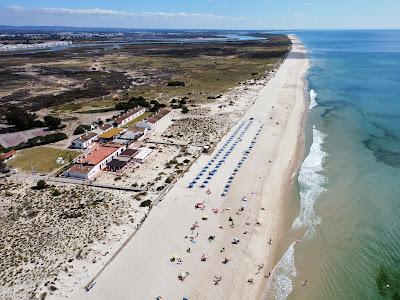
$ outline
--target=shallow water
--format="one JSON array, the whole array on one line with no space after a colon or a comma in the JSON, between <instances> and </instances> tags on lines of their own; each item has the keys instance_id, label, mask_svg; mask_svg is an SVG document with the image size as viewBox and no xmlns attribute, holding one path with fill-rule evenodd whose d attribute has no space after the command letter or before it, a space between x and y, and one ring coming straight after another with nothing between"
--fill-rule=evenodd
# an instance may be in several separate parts
<instances>
[{"instance_id":1,"label":"shallow water","mask_svg":"<svg viewBox=\"0 0 400 300\"><path fill-rule=\"evenodd\" d=\"M380 266L390 270L400 270L400 224L399 220L400 206L400 31L307 31L296 33L310 51L312 65L309 75L309 82L311 103L307 127L307 153L298 178L300 209L288 234L299 239L298 243L287 242L282 259L279 263L273 281L273 286L282 288L274 290L274 298L282 299L381 299L375 281ZM294 264L288 268L288 262Z\"/></svg>"}]
</instances>

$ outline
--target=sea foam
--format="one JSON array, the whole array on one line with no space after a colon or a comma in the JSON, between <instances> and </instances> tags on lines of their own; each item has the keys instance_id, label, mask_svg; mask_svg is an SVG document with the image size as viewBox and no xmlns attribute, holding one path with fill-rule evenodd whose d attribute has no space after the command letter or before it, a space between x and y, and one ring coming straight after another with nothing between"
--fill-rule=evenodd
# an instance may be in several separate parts
<instances>
[{"instance_id":1,"label":"sea foam","mask_svg":"<svg viewBox=\"0 0 400 300\"><path fill-rule=\"evenodd\" d=\"M325 135L313 127L313 142L308 155L304 161L300 170L298 181L300 185L300 213L293 223L292 228L297 229L302 228L306 229L304 238L308 238L312 236L315 230L315 226L320 223L320 218L315 214L314 207L316 201L324 190L323 186L327 178L322 173L323 169L323 163L327 154L327 153L322 150L322 145L324 141Z\"/></svg>"},{"instance_id":2,"label":"sea foam","mask_svg":"<svg viewBox=\"0 0 400 300\"><path fill-rule=\"evenodd\" d=\"M310 110L319 105L318 104L316 101L318 95L316 91L313 89L311 89L309 93L310 95L310 103L309 108Z\"/></svg>"},{"instance_id":3,"label":"sea foam","mask_svg":"<svg viewBox=\"0 0 400 300\"><path fill-rule=\"evenodd\" d=\"M320 195L324 190L323 186L327 178L322 174L324 161L327 153L322 150L322 146L324 141L325 135L313 127L313 142L310 148L310 152L304 161L300 170L298 179L300 186L300 213L293 223L292 228L295 229L305 228L305 233L304 238L310 238L314 234L316 225L320 223L320 218L315 214L314 205ZM297 275L294 257L295 251L294 247L296 243L292 243L274 269L272 281L272 293L273 299L282 300L286 299L291 293L293 289L293 280Z\"/></svg>"},{"instance_id":4,"label":"sea foam","mask_svg":"<svg viewBox=\"0 0 400 300\"><path fill-rule=\"evenodd\" d=\"M283 300L287 298L293 290L293 286L292 282L293 278L297 275L295 266L294 257L294 247L295 243L292 243L288 249L284 254L281 259L276 266L273 273L272 284L272 295L273 299L279 300Z\"/></svg>"}]
</instances>

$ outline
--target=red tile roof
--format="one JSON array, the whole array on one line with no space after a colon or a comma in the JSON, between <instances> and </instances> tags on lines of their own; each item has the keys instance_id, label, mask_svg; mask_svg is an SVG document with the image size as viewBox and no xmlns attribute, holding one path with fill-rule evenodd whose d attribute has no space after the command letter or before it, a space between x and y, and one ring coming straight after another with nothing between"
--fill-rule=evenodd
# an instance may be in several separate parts
<instances>
[{"instance_id":1,"label":"red tile roof","mask_svg":"<svg viewBox=\"0 0 400 300\"><path fill-rule=\"evenodd\" d=\"M102 146L95 149L87 155L79 160L80 164L81 163L92 165L96 165L108 157L119 149L119 147L104 147Z\"/></svg>"},{"instance_id":2,"label":"red tile roof","mask_svg":"<svg viewBox=\"0 0 400 300\"><path fill-rule=\"evenodd\" d=\"M9 151L0 155L0 159L3 160L9 159L10 158L16 154L17 153L16 150L13 150Z\"/></svg>"}]
</instances>

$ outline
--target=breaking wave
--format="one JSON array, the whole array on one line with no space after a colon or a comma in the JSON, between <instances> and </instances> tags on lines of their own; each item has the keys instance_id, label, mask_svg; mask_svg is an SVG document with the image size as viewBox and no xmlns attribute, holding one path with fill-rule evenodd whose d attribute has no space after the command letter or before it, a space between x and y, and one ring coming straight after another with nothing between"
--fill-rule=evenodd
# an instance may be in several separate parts
<instances>
[{"instance_id":1,"label":"breaking wave","mask_svg":"<svg viewBox=\"0 0 400 300\"><path fill-rule=\"evenodd\" d=\"M297 229L302 228L306 229L304 238L308 238L312 236L315 230L315 226L320 223L320 218L315 214L314 205L320 195L324 190L323 186L327 178L322 174L323 168L323 163L327 154L327 153L322 150L322 145L324 141L325 135L313 127L313 142L311 146L309 154L304 161L299 174L298 180L300 187L300 213L293 223L292 228Z\"/></svg>"},{"instance_id":2,"label":"breaking wave","mask_svg":"<svg viewBox=\"0 0 400 300\"><path fill-rule=\"evenodd\" d=\"M300 211L299 215L292 224L293 229L305 228L304 239L311 238L315 231L315 226L320 223L320 218L315 214L314 205L320 195L324 190L323 186L327 178L322 174L324 161L327 153L322 150L322 146L324 141L325 135L313 127L313 142L310 148L309 154L304 161L300 170L298 181L300 185ZM297 275L295 264L294 249L295 243L292 243L274 269L271 288L273 299L280 300L284 300L292 293L293 287L293 280Z\"/></svg>"},{"instance_id":3,"label":"breaking wave","mask_svg":"<svg viewBox=\"0 0 400 300\"><path fill-rule=\"evenodd\" d=\"M273 299L279 300L283 300L287 298L290 294L293 288L292 279L297 276L294 260L294 247L295 243L292 243L279 262L276 266L273 273L272 284L272 293Z\"/></svg>"},{"instance_id":4,"label":"breaking wave","mask_svg":"<svg viewBox=\"0 0 400 300\"><path fill-rule=\"evenodd\" d=\"M318 104L316 101L318 95L316 91L313 89L311 89L309 93L310 93L310 103L309 108L310 110L319 105Z\"/></svg>"}]
</instances>

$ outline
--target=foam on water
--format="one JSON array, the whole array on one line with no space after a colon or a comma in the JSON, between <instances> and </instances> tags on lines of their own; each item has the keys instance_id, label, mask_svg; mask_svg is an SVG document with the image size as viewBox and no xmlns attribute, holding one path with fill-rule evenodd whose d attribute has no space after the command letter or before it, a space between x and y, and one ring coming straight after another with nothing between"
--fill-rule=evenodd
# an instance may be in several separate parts
<instances>
[{"instance_id":1,"label":"foam on water","mask_svg":"<svg viewBox=\"0 0 400 300\"><path fill-rule=\"evenodd\" d=\"M314 205L320 195L324 190L323 185L327 178L322 174L323 168L323 163L327 153L322 150L322 145L324 141L325 135L313 127L313 142L310 148L309 154L304 161L300 170L298 179L300 186L300 211L299 215L292 224L293 229L305 228L305 233L304 238L310 238L314 233L316 225L320 223L320 218L315 214ZM278 300L285 299L290 295L293 289L293 285L292 280L297 276L294 258L294 247L295 243L292 243L281 259L278 263L273 272L272 287L273 298Z\"/></svg>"},{"instance_id":2,"label":"foam on water","mask_svg":"<svg viewBox=\"0 0 400 300\"><path fill-rule=\"evenodd\" d=\"M322 150L322 146L325 136L325 135L313 127L313 142L311 146L309 154L304 161L299 174L298 181L300 185L300 213L293 223L292 228L297 229L303 228L306 229L304 238L310 238L313 234L315 230L315 225L320 224L320 218L315 214L314 205L320 195L324 190L323 186L327 178L322 174L323 168L323 163L327 153Z\"/></svg>"},{"instance_id":3,"label":"foam on water","mask_svg":"<svg viewBox=\"0 0 400 300\"><path fill-rule=\"evenodd\" d=\"M318 96L317 92L313 89L311 89L309 93L310 95L310 103L309 108L310 110L319 105L318 104L316 101L317 96Z\"/></svg>"},{"instance_id":4,"label":"foam on water","mask_svg":"<svg viewBox=\"0 0 400 300\"><path fill-rule=\"evenodd\" d=\"M284 300L289 296L293 289L292 280L297 275L295 266L294 257L294 247L295 243L292 243L279 262L276 266L273 273L272 284L272 293L273 299L280 300Z\"/></svg>"}]
</instances>

